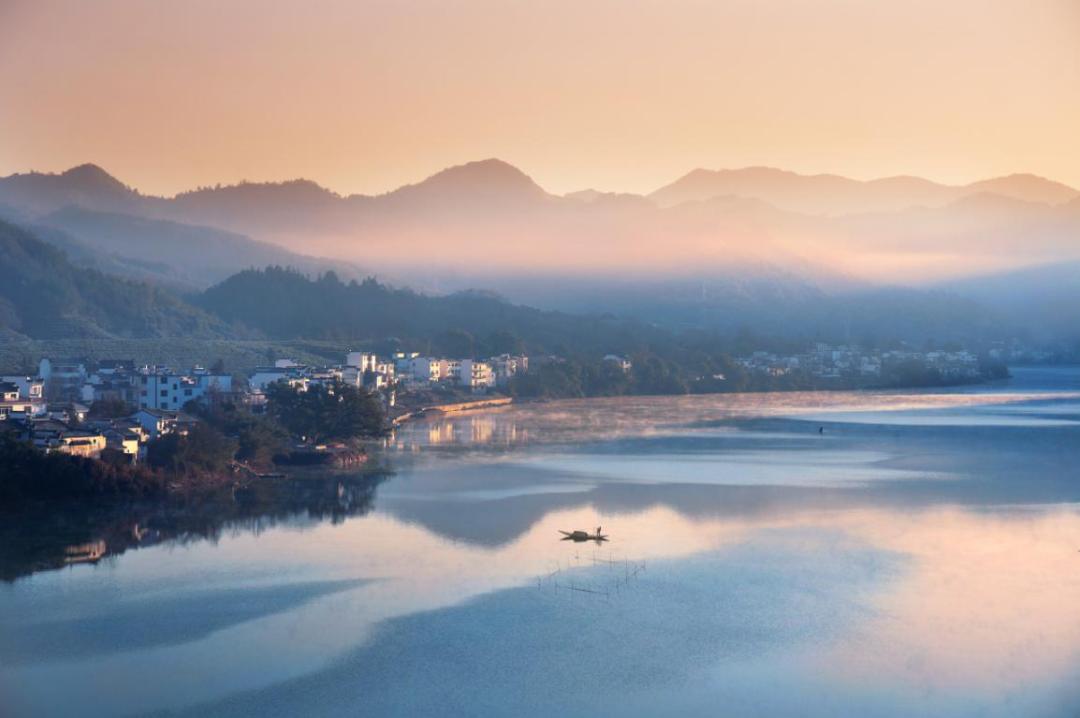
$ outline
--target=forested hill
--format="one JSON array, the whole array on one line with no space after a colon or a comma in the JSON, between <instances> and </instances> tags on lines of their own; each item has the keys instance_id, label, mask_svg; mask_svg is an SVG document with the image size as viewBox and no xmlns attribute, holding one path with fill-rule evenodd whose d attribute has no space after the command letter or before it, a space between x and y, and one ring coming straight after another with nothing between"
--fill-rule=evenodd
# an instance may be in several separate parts
<instances>
[{"instance_id":1,"label":"forested hill","mask_svg":"<svg viewBox=\"0 0 1080 718\"><path fill-rule=\"evenodd\" d=\"M312 279L295 269L276 267L237 273L194 298L183 298L168 289L80 267L62 250L37 238L32 231L0 221L0 335L20 335L34 339L203 337L340 340L344 342L400 340L401 346L458 356L524 350L572 355L632 352L671 344L670 333L639 322L545 311L510 304L490 294L469 292L437 297L385 286L373 280L342 282L332 271Z\"/></svg>"},{"instance_id":2,"label":"forested hill","mask_svg":"<svg viewBox=\"0 0 1080 718\"><path fill-rule=\"evenodd\" d=\"M204 292L196 301L203 309L239 326L258 331L276 339L310 338L346 340L400 338L404 346L461 356L519 350L523 347L532 352L551 352L569 355L635 351L671 341L669 332L637 322L594 316L580 316L514 305L487 293L471 292L435 297L383 285L374 280L343 282L332 272L313 279L291 269L271 267L264 270L248 270L237 274Z\"/></svg>"},{"instance_id":3,"label":"forested hill","mask_svg":"<svg viewBox=\"0 0 1080 718\"><path fill-rule=\"evenodd\" d=\"M62 251L38 239L25 229L0 221L0 330L40 339L106 336L141 338L172 336L225 336L229 329L223 323L165 290L147 284L130 281L75 266Z\"/></svg>"}]
</instances>

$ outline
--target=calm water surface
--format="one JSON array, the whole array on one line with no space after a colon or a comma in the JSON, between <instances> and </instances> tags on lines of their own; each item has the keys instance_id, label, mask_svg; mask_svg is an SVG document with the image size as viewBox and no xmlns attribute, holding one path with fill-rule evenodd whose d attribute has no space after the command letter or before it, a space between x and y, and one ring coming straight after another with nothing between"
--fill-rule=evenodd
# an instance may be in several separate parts
<instances>
[{"instance_id":1,"label":"calm water surface","mask_svg":"<svg viewBox=\"0 0 1080 718\"><path fill-rule=\"evenodd\" d=\"M1011 382L959 391L759 395L557 402L420 422L399 429L384 453L395 474L365 493L337 492L331 510L291 510L260 518L257 511L200 533L111 527L96 545L105 559L37 572L15 570L0 588L0 716L311 716L398 715L1077 716L1080 702L1080 370L1018 370ZM558 531L599 526L611 539L601 545L561 541Z\"/></svg>"}]
</instances>

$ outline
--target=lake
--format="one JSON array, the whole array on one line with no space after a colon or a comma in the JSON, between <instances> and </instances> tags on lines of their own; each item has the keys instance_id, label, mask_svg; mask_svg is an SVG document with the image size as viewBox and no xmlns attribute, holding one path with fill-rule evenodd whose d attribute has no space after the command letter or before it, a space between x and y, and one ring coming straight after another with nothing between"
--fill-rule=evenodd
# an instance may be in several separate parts
<instances>
[{"instance_id":1,"label":"lake","mask_svg":"<svg viewBox=\"0 0 1080 718\"><path fill-rule=\"evenodd\" d=\"M70 534L82 542L57 552L46 538L71 528L69 519L8 532L7 581L0 585L0 714L7 716L432 716L436 715L579 716L1076 716L1080 710L1080 369L1015 369L1012 381L976 387L932 391L807 393L630 398L550 402L418 421L401 427L379 454L393 475L356 485L333 478L270 512L257 501L222 517L103 517ZM563 541L560 531L601 528L608 541Z\"/></svg>"}]
</instances>

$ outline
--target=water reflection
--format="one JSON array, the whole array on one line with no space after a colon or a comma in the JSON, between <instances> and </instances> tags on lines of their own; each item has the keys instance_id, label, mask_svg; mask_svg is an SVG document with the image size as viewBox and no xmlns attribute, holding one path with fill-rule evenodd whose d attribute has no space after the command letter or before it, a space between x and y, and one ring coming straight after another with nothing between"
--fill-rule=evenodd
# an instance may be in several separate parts
<instances>
[{"instance_id":1,"label":"water reflection","mask_svg":"<svg viewBox=\"0 0 1080 718\"><path fill-rule=\"evenodd\" d=\"M11 581L28 574L80 564L93 564L136 548L145 548L163 542L182 544L199 540L219 541L223 534L239 531L262 532L280 524L329 521L339 523L348 517L366 514L373 506L375 487L388 475L381 470L351 474L342 473L291 480L268 480L239 489L228 488L214 495L199 497L198 503L182 500L115 506L51 505L4 516L0 523L0 580Z\"/></svg>"},{"instance_id":2,"label":"water reflection","mask_svg":"<svg viewBox=\"0 0 1080 718\"><path fill-rule=\"evenodd\" d=\"M1073 420L1074 384L1066 392L1028 389L926 394L676 398L526 406L405 425L387 445L396 475L339 506L340 492L330 484L272 520L256 510L219 524L212 541L186 540L194 514L117 522L115 532L74 530L48 560L95 556L101 539L113 557L25 577L0 592L0 694L10 715L123 715L172 711L193 716L514 714L519 715L717 715L800 715L1076 716L1080 701L1074 686L1080 649L1080 424ZM599 526L610 539L601 545L564 542L559 530ZM142 549L118 555L111 548L135 533ZM1025 421L1028 416L1060 418L1054 423ZM885 412L904 421L874 421ZM630 582L629 566L645 567Z\"/></svg>"},{"instance_id":3,"label":"water reflection","mask_svg":"<svg viewBox=\"0 0 1080 718\"><path fill-rule=\"evenodd\" d=\"M384 444L390 449L401 452L415 452L426 448L459 446L491 446L510 447L525 443L529 440L529 430L526 426L511 418L491 415L497 414L502 410L492 409L491 414L475 412L458 414L451 418L432 418L397 428Z\"/></svg>"}]
</instances>

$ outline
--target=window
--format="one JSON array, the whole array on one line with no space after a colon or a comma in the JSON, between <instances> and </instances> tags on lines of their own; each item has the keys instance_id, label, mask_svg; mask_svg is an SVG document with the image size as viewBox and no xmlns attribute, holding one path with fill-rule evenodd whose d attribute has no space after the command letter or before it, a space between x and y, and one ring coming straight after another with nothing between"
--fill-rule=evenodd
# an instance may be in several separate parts
<instances>
[{"instance_id":1,"label":"window","mask_svg":"<svg viewBox=\"0 0 1080 718\"><path fill-rule=\"evenodd\" d=\"M160 392L160 396L163 397L167 397L168 392L167 391L166 389L162 389Z\"/></svg>"}]
</instances>

